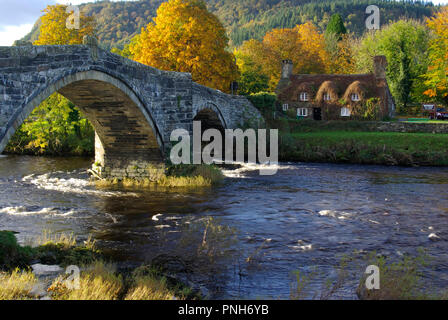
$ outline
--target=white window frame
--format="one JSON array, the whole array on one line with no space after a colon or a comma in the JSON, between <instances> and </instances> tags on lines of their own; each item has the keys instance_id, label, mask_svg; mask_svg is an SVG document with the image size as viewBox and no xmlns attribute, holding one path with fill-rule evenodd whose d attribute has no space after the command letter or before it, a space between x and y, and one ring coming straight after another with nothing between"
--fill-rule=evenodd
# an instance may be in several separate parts
<instances>
[{"instance_id":1,"label":"white window frame","mask_svg":"<svg viewBox=\"0 0 448 320\"><path fill-rule=\"evenodd\" d=\"M284 112L288 111L289 107L289 104L283 104L282 108Z\"/></svg>"},{"instance_id":2,"label":"white window frame","mask_svg":"<svg viewBox=\"0 0 448 320\"><path fill-rule=\"evenodd\" d=\"M351 111L350 109L346 107L342 107L341 110L341 117L350 117L351 115Z\"/></svg>"},{"instance_id":3,"label":"white window frame","mask_svg":"<svg viewBox=\"0 0 448 320\"><path fill-rule=\"evenodd\" d=\"M323 100L326 101L331 101L331 95L328 93L324 93L323 96Z\"/></svg>"},{"instance_id":4,"label":"white window frame","mask_svg":"<svg viewBox=\"0 0 448 320\"><path fill-rule=\"evenodd\" d=\"M301 92L299 97L300 101L306 102L309 101L309 94L306 92Z\"/></svg>"},{"instance_id":5,"label":"white window frame","mask_svg":"<svg viewBox=\"0 0 448 320\"><path fill-rule=\"evenodd\" d=\"M352 93L351 96L351 100L355 102L361 101L360 100L360 98L358 94L356 93Z\"/></svg>"},{"instance_id":6,"label":"white window frame","mask_svg":"<svg viewBox=\"0 0 448 320\"><path fill-rule=\"evenodd\" d=\"M302 117L307 117L308 115L308 108L297 108L297 116Z\"/></svg>"}]
</instances>

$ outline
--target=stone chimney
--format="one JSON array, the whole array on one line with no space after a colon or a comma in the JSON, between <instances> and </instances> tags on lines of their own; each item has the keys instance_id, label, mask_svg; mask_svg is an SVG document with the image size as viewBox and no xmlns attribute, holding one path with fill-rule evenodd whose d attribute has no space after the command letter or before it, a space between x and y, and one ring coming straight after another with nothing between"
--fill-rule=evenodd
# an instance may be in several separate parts
<instances>
[{"instance_id":1,"label":"stone chimney","mask_svg":"<svg viewBox=\"0 0 448 320\"><path fill-rule=\"evenodd\" d=\"M289 79L293 72L293 62L290 60L283 60L282 63L282 71L281 78L284 79Z\"/></svg>"},{"instance_id":2,"label":"stone chimney","mask_svg":"<svg viewBox=\"0 0 448 320\"><path fill-rule=\"evenodd\" d=\"M386 74L387 60L385 56L375 56L374 59L374 74L377 79L386 79Z\"/></svg>"}]
</instances>

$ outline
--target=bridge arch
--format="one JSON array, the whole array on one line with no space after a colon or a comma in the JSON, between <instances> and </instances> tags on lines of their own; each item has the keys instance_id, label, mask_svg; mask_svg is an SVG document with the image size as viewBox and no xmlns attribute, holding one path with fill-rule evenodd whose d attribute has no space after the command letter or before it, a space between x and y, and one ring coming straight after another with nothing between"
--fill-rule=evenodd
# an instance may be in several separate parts
<instances>
[{"instance_id":1,"label":"bridge arch","mask_svg":"<svg viewBox=\"0 0 448 320\"><path fill-rule=\"evenodd\" d=\"M193 121L201 121L202 125L202 130L206 130L212 128L220 130L224 130L229 128L226 120L221 111L214 103L209 102L202 105L196 109L194 114Z\"/></svg>"},{"instance_id":2,"label":"bridge arch","mask_svg":"<svg viewBox=\"0 0 448 320\"><path fill-rule=\"evenodd\" d=\"M149 110L144 105L134 91L122 81L104 72L93 70L87 70L70 74L62 77L49 84L39 86L25 101L13 120L0 144L0 151L4 148L17 129L31 113L35 108L52 94L58 92L76 105L92 124L96 131L95 148L95 162L101 164L102 167L116 167L125 168L131 165L135 167L139 162L162 162L164 157L164 144L163 137Z\"/></svg>"}]
</instances>

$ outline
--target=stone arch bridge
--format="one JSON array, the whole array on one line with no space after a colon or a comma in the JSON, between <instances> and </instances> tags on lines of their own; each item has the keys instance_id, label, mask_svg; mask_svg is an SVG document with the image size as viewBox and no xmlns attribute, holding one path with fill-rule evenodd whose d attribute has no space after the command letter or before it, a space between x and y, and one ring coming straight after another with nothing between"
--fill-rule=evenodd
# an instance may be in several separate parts
<instances>
[{"instance_id":1,"label":"stone arch bridge","mask_svg":"<svg viewBox=\"0 0 448 320\"><path fill-rule=\"evenodd\" d=\"M69 46L28 46L0 47L0 154L4 150L9 140L35 107L52 94L58 92L73 102L91 122L96 131L95 152L96 163L100 163L103 176L108 178L145 177L153 164L163 162L171 145L170 138L171 132L176 129L186 129L191 133L194 120L201 120L204 127L216 127L220 129L235 129L251 121L254 125L261 124L263 120L260 114L245 97L225 94L219 91L202 86L192 81L191 75L186 73L168 72L149 67L100 49L92 38L83 45Z\"/></svg>"}]
</instances>

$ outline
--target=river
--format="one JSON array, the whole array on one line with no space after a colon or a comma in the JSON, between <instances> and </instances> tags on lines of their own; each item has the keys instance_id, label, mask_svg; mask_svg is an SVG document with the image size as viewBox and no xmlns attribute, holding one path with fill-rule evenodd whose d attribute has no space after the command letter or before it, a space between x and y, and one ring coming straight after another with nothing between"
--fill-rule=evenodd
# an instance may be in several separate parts
<instances>
[{"instance_id":1,"label":"river","mask_svg":"<svg viewBox=\"0 0 448 320\"><path fill-rule=\"evenodd\" d=\"M205 189L171 190L156 188L150 190L114 189L98 188L90 184L86 171L93 160L82 158L53 158L18 156L0 156L0 230L13 230L19 232L18 238L21 243L27 243L40 236L44 230L60 233L73 233L81 240L92 235L101 249L110 254L120 263L137 265L155 260L160 261L187 282L200 288L212 299L289 299L295 271L313 274L308 296L315 298L326 278L335 278L338 264L344 255L374 251L394 260L406 253L416 254L418 248L425 248L431 257L431 270L425 274L427 286L446 288L448 283L448 169L434 168L403 168L371 166L317 164L281 164L276 176L260 176L254 168L247 167L225 172L227 177L222 185ZM358 269L352 269L353 277L334 297L352 299L356 298L354 288L362 275ZM204 240L204 228L210 216L214 218L208 229L206 250L201 245ZM439 238L430 239L431 233Z\"/></svg>"}]
</instances>

